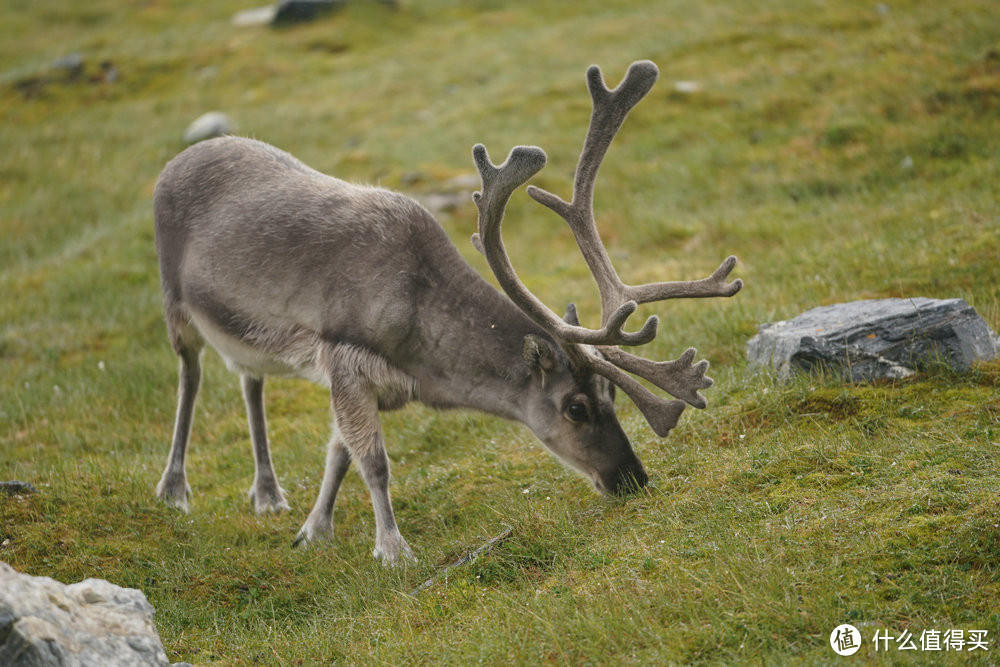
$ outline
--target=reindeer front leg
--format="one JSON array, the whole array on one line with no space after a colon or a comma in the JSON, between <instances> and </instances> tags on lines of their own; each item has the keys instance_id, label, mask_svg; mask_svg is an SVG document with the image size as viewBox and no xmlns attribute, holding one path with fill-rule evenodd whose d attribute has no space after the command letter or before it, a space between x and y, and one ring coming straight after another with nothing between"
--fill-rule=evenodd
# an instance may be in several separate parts
<instances>
[{"instance_id":1,"label":"reindeer front leg","mask_svg":"<svg viewBox=\"0 0 1000 667\"><path fill-rule=\"evenodd\" d=\"M362 475L371 495L376 522L376 540L373 556L382 561L383 565L390 566L397 564L400 555L411 561L417 561L411 549L399 532L395 519L388 491L389 473L389 463L379 428L379 434L372 442L373 446L366 452L357 456Z\"/></svg>"},{"instance_id":2,"label":"reindeer front leg","mask_svg":"<svg viewBox=\"0 0 1000 667\"><path fill-rule=\"evenodd\" d=\"M315 506L297 538L296 543L332 532L332 512L337 490L351 460L356 460L371 497L376 521L376 537L373 555L388 566L398 564L400 556L415 561L412 551L398 530L388 491L389 476L389 463L379 420L377 399L372 389L361 385L363 380L352 378L346 380L333 378L331 384L331 394L339 441L337 437L331 443L323 484Z\"/></svg>"},{"instance_id":3,"label":"reindeer front leg","mask_svg":"<svg viewBox=\"0 0 1000 667\"><path fill-rule=\"evenodd\" d=\"M351 455L335 420L333 428L333 434L328 445L324 476L319 493L313 508L293 543L293 547L308 542L333 539L333 510L338 491L351 462Z\"/></svg>"}]
</instances>

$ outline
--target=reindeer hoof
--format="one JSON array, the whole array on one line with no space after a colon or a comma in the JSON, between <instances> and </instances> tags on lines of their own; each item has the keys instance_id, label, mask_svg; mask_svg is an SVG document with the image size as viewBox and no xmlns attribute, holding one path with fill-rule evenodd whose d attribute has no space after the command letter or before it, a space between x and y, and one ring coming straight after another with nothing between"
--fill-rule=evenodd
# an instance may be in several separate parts
<instances>
[{"instance_id":1,"label":"reindeer hoof","mask_svg":"<svg viewBox=\"0 0 1000 667\"><path fill-rule=\"evenodd\" d=\"M156 488L155 492L157 497L169 506L177 508L185 513L189 513L189 500L192 495L192 491L186 480L186 476L182 474L169 473L164 473Z\"/></svg>"},{"instance_id":2,"label":"reindeer hoof","mask_svg":"<svg viewBox=\"0 0 1000 667\"><path fill-rule=\"evenodd\" d=\"M311 516L302 527L298 533L292 544L293 548L314 543L333 541L333 528L332 521L328 521L314 520Z\"/></svg>"},{"instance_id":3,"label":"reindeer hoof","mask_svg":"<svg viewBox=\"0 0 1000 667\"><path fill-rule=\"evenodd\" d=\"M254 507L255 513L259 515L270 513L276 513L286 511L290 511L290 507L280 486L274 485L273 487L257 489L257 487L251 487L248 491L248 495Z\"/></svg>"},{"instance_id":4,"label":"reindeer hoof","mask_svg":"<svg viewBox=\"0 0 1000 667\"><path fill-rule=\"evenodd\" d=\"M330 541L330 538L323 538L315 536L310 536L303 531L300 531L292 543L292 548L307 547L320 542Z\"/></svg>"},{"instance_id":5,"label":"reindeer hoof","mask_svg":"<svg viewBox=\"0 0 1000 667\"><path fill-rule=\"evenodd\" d=\"M381 561L382 565L386 567L395 567L407 561L414 563L418 562L411 549L402 536L397 533L396 534L377 541L377 544L372 553L373 557Z\"/></svg>"}]
</instances>

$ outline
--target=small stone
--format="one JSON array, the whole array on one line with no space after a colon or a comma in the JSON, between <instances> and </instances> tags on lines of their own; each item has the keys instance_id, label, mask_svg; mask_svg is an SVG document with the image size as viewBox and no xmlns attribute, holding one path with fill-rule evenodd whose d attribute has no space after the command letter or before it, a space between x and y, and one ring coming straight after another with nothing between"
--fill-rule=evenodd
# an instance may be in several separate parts
<instances>
[{"instance_id":1,"label":"small stone","mask_svg":"<svg viewBox=\"0 0 1000 667\"><path fill-rule=\"evenodd\" d=\"M51 69L62 71L66 73L67 78L72 79L76 79L83 73L84 67L84 61L82 55L78 53L71 53L56 59L51 65Z\"/></svg>"},{"instance_id":2,"label":"small stone","mask_svg":"<svg viewBox=\"0 0 1000 667\"><path fill-rule=\"evenodd\" d=\"M451 188L466 190L480 189L482 183L481 178L478 174L469 173L456 176L451 178L446 181L445 185Z\"/></svg>"},{"instance_id":3,"label":"small stone","mask_svg":"<svg viewBox=\"0 0 1000 667\"><path fill-rule=\"evenodd\" d=\"M268 5L270 6L243 10L236 13L231 20L232 25L242 27L267 25L273 22L277 14L278 9L277 5Z\"/></svg>"},{"instance_id":4,"label":"small stone","mask_svg":"<svg viewBox=\"0 0 1000 667\"><path fill-rule=\"evenodd\" d=\"M112 84L118 81L120 77L120 71L114 63L108 59L100 63L100 68L101 74L96 77L95 81L102 81L109 84Z\"/></svg>"},{"instance_id":5,"label":"small stone","mask_svg":"<svg viewBox=\"0 0 1000 667\"><path fill-rule=\"evenodd\" d=\"M791 320L764 324L747 345L748 360L753 365L770 367L782 377L789 377L793 372L823 369L840 373L852 381L906 378L917 370L942 364L958 372L967 371L974 362L995 359L998 355L998 338L973 308L961 299L938 300L919 298L864 300L815 308Z\"/></svg>"},{"instance_id":6,"label":"small stone","mask_svg":"<svg viewBox=\"0 0 1000 667\"><path fill-rule=\"evenodd\" d=\"M225 113L215 111L203 114L190 124L184 134L184 141L190 145L207 139L232 134L235 130L235 125Z\"/></svg>"},{"instance_id":7,"label":"small stone","mask_svg":"<svg viewBox=\"0 0 1000 667\"><path fill-rule=\"evenodd\" d=\"M418 200L431 214L436 216L440 214L452 211L470 202L471 198L469 193L426 193L415 195Z\"/></svg>"},{"instance_id":8,"label":"small stone","mask_svg":"<svg viewBox=\"0 0 1000 667\"><path fill-rule=\"evenodd\" d=\"M700 91L702 87L700 83L696 81L675 81L673 87L676 92L686 94L692 94Z\"/></svg>"}]
</instances>

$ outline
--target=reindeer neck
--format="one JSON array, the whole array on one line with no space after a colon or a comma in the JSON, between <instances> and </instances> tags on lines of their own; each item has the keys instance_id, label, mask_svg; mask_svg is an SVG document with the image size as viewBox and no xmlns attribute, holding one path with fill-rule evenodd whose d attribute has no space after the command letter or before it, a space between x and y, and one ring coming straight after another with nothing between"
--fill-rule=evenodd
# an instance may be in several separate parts
<instances>
[{"instance_id":1,"label":"reindeer neck","mask_svg":"<svg viewBox=\"0 0 1000 667\"><path fill-rule=\"evenodd\" d=\"M427 286L418 297L419 324L411 338L413 358L404 368L417 379L419 399L426 404L440 408L469 408L520 421L525 393L531 375L523 356L524 338L529 335L549 337L504 295L488 283L460 257L456 249L448 242L448 247L436 249L438 257L424 265L430 267Z\"/></svg>"}]
</instances>

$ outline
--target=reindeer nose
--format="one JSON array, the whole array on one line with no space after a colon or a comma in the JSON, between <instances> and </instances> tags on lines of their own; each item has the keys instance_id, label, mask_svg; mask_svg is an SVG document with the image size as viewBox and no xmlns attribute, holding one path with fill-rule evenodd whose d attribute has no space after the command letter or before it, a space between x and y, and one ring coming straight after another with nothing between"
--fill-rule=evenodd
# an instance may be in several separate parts
<instances>
[{"instance_id":1,"label":"reindeer nose","mask_svg":"<svg viewBox=\"0 0 1000 667\"><path fill-rule=\"evenodd\" d=\"M638 491L647 485L648 481L648 476L641 464L637 461L635 465L625 466L619 469L609 490L613 495L627 495Z\"/></svg>"}]
</instances>

